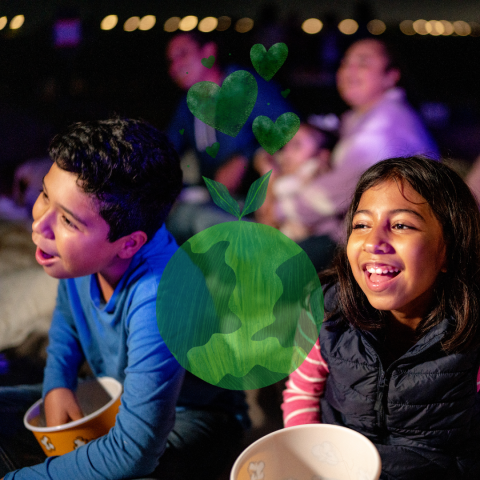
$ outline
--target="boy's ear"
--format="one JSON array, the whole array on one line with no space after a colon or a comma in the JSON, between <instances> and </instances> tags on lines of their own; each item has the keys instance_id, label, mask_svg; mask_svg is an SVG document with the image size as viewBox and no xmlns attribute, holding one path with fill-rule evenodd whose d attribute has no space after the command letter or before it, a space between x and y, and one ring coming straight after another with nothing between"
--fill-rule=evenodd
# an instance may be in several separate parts
<instances>
[{"instance_id":1,"label":"boy's ear","mask_svg":"<svg viewBox=\"0 0 480 480\"><path fill-rule=\"evenodd\" d=\"M147 242L148 238L147 234L142 231L136 231L119 239L120 243L120 249L118 253L118 256L123 259L128 259L132 257L137 253L140 248Z\"/></svg>"}]
</instances>

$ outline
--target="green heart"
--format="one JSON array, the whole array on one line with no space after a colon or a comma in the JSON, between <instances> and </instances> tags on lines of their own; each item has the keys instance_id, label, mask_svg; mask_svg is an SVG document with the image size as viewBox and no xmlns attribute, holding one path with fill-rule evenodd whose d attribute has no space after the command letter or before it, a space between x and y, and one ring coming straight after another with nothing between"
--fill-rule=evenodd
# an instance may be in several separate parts
<instances>
[{"instance_id":1,"label":"green heart","mask_svg":"<svg viewBox=\"0 0 480 480\"><path fill-rule=\"evenodd\" d=\"M215 158L219 150L220 146L219 142L216 142L209 147L206 147L206 151L208 155L209 155L213 158Z\"/></svg>"},{"instance_id":2,"label":"green heart","mask_svg":"<svg viewBox=\"0 0 480 480\"><path fill-rule=\"evenodd\" d=\"M182 136L184 132L184 131L183 127L182 129L179 130L179 132Z\"/></svg>"},{"instance_id":3,"label":"green heart","mask_svg":"<svg viewBox=\"0 0 480 480\"><path fill-rule=\"evenodd\" d=\"M203 58L201 61L202 65L207 68L211 68L213 65L215 61L215 57L212 55L207 58Z\"/></svg>"},{"instance_id":4,"label":"green heart","mask_svg":"<svg viewBox=\"0 0 480 480\"><path fill-rule=\"evenodd\" d=\"M281 92L281 96L282 94L283 98L286 98L290 92L290 89L287 88L286 90L282 91Z\"/></svg>"},{"instance_id":5,"label":"green heart","mask_svg":"<svg viewBox=\"0 0 480 480\"><path fill-rule=\"evenodd\" d=\"M283 43L275 43L267 52L265 48L262 44L256 44L251 48L250 57L253 65L258 74L267 81L271 79L284 63L288 55L288 47Z\"/></svg>"},{"instance_id":6,"label":"green heart","mask_svg":"<svg viewBox=\"0 0 480 480\"><path fill-rule=\"evenodd\" d=\"M290 111L279 116L274 124L270 118L263 116L256 117L253 123L252 128L254 134L260 144L269 154L273 154L291 140L298 130L300 125L300 120L298 116Z\"/></svg>"},{"instance_id":7,"label":"green heart","mask_svg":"<svg viewBox=\"0 0 480 480\"><path fill-rule=\"evenodd\" d=\"M223 133L236 137L248 118L256 102L258 87L254 76L245 70L239 70L229 75L224 81L221 87L213 82L206 81L195 83L187 92L187 105L192 114L200 120Z\"/></svg>"}]
</instances>

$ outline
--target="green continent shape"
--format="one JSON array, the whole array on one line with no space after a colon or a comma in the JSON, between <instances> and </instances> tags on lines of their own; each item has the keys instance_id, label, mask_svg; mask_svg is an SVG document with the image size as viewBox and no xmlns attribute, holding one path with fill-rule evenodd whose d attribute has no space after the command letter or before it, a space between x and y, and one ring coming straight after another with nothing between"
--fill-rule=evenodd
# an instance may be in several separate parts
<instances>
[{"instance_id":1,"label":"green continent shape","mask_svg":"<svg viewBox=\"0 0 480 480\"><path fill-rule=\"evenodd\" d=\"M232 333L214 333L205 345L191 348L187 354L190 371L210 383L217 385L227 374L239 378L245 376L257 365L265 368L271 372L279 372L284 377L297 368L302 363L309 351L294 345L287 347L282 345L277 337L270 336L259 341L253 341L252 336L276 321L273 312L276 303L283 293L282 281L274 272L287 260L303 251L300 247L277 230L264 225L247 222L231 222L218 225L198 234L190 240L193 252L203 252L209 250L217 241L226 240L230 244L225 253L225 262L235 273L237 282L229 301L229 308L241 322L241 328ZM296 319L291 319L291 328L296 329ZM284 325L285 330L290 326Z\"/></svg>"},{"instance_id":2,"label":"green continent shape","mask_svg":"<svg viewBox=\"0 0 480 480\"><path fill-rule=\"evenodd\" d=\"M284 378L299 366L314 345L323 317L323 296L315 269L302 249L277 230L264 225L240 221L235 221L212 227L196 235L180 247L165 268L158 288L157 301L157 320L160 332L168 348L182 366L202 379L221 387L237 390L259 388L272 384Z\"/></svg>"},{"instance_id":3,"label":"green continent shape","mask_svg":"<svg viewBox=\"0 0 480 480\"><path fill-rule=\"evenodd\" d=\"M323 297L318 276L307 254L303 250L282 264L275 272L281 280L283 287L282 295L276 303L273 310L275 321L255 334L252 338L255 342L270 337L276 337L284 348L295 345L305 351L309 352L316 341L323 318ZM322 301L316 300L320 307L320 312L310 311L310 298L318 293L322 296ZM285 328L293 319L296 324L296 329Z\"/></svg>"},{"instance_id":4,"label":"green continent shape","mask_svg":"<svg viewBox=\"0 0 480 480\"><path fill-rule=\"evenodd\" d=\"M192 114L205 123L220 131L233 137L237 135L247 120L255 104L258 91L257 83L253 75L243 69L228 75L221 87L213 82L198 82L189 89L187 95L187 105Z\"/></svg>"},{"instance_id":5,"label":"green continent shape","mask_svg":"<svg viewBox=\"0 0 480 480\"><path fill-rule=\"evenodd\" d=\"M187 351L192 347L205 344L216 332L230 333L241 327L241 321L229 310L228 303L236 284L235 272L224 262L225 252L229 245L227 241L220 241L216 243L203 253L192 253L191 244L187 241L177 251L168 264L162 276L157 295L157 321L161 335L172 353L183 367L188 369Z\"/></svg>"}]
</instances>

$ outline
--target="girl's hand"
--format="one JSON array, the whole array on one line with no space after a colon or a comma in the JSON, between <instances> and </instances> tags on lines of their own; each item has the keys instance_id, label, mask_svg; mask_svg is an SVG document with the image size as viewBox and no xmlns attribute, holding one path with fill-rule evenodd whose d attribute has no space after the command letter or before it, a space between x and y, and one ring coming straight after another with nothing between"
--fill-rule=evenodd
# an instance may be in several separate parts
<instances>
[{"instance_id":1,"label":"girl's hand","mask_svg":"<svg viewBox=\"0 0 480 480\"><path fill-rule=\"evenodd\" d=\"M69 422L83 418L83 414L78 403L74 393L69 388L57 388L52 390L46 395L44 403L46 422L47 427L62 425Z\"/></svg>"}]
</instances>

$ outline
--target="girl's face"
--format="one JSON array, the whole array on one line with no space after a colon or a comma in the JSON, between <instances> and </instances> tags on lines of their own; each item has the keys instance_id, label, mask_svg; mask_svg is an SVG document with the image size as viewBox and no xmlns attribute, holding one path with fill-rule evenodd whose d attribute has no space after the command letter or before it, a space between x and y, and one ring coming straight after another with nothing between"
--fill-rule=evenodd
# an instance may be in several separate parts
<instances>
[{"instance_id":1,"label":"girl's face","mask_svg":"<svg viewBox=\"0 0 480 480\"><path fill-rule=\"evenodd\" d=\"M363 193L353 219L352 232L348 240L347 254L355 279L373 307L377 309L391 311L395 318L414 327L428 311L432 300L434 285L440 272L446 272L446 248L443 237L442 227L424 198L406 182L385 181Z\"/></svg>"}]
</instances>

